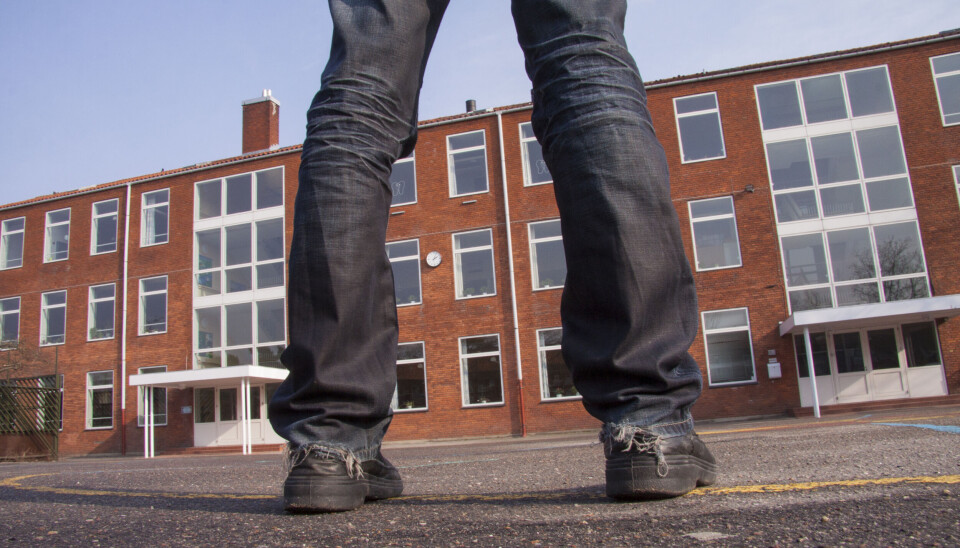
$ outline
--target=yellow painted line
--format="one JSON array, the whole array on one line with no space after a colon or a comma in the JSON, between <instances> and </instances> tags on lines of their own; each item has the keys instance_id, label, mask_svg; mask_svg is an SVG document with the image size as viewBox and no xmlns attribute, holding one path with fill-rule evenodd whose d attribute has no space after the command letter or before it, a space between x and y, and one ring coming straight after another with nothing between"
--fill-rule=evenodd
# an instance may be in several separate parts
<instances>
[{"instance_id":1,"label":"yellow painted line","mask_svg":"<svg viewBox=\"0 0 960 548\"><path fill-rule=\"evenodd\" d=\"M892 417L882 420L876 420L871 417L866 417L862 416L848 419L839 419L827 421L810 422L806 422L799 424L786 424L774 426L741 428L737 429L697 431L700 436L704 436L735 433L745 433L762 431L796 429L809 428L839 424L859 423L866 424L875 424L879 422L889 422L892 420L903 422L909 421L926 420L957 417L960 413L950 413L941 415L921 417L911 417L907 418L899 417Z\"/></svg>"},{"instance_id":2,"label":"yellow painted line","mask_svg":"<svg viewBox=\"0 0 960 548\"><path fill-rule=\"evenodd\" d=\"M946 475L942 476L925 476L825 481L782 484L746 485L726 487L707 487L694 490L689 495L720 495L778 493L804 491L835 487L862 487L876 485L917 484L960 484L960 475ZM35 474L7 478L0 481L0 487L36 492L80 496L104 496L149 498L233 500L245 501L254 500L271 500L279 498L279 495L248 494L183 493L100 490L23 485L23 480L54 475L55 474ZM529 500L557 500L571 498L571 493L542 494L532 493L515 493L513 494L489 494L417 495L403 496L392 499L399 501L450 502ZM601 494L586 493L592 498L603 499Z\"/></svg>"}]
</instances>

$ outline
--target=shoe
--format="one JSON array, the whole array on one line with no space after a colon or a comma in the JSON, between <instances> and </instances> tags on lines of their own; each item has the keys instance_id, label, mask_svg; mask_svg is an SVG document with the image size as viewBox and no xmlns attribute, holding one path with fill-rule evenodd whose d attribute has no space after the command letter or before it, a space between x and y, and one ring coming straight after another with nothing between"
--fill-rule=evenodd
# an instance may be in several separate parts
<instances>
[{"instance_id":1,"label":"shoe","mask_svg":"<svg viewBox=\"0 0 960 548\"><path fill-rule=\"evenodd\" d=\"M373 459L358 462L351 459L344 459L312 451L291 467L283 487L284 510L291 513L315 513L338 512L356 509L366 501L385 499L399 496L403 490L402 478L396 468L378 452Z\"/></svg>"},{"instance_id":2,"label":"shoe","mask_svg":"<svg viewBox=\"0 0 960 548\"><path fill-rule=\"evenodd\" d=\"M650 500L676 497L687 493L700 486L708 486L715 483L718 469L715 459L700 438L692 431L683 436L665 438L638 431L633 437L623 441L604 438L606 465L606 493L608 497L623 500Z\"/></svg>"}]
</instances>

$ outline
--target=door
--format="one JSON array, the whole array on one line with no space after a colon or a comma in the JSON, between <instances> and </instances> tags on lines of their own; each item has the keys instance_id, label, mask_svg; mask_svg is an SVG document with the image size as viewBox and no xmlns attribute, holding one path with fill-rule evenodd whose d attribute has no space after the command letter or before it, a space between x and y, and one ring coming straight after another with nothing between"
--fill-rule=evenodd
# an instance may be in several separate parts
<instances>
[{"instance_id":1,"label":"door","mask_svg":"<svg viewBox=\"0 0 960 548\"><path fill-rule=\"evenodd\" d=\"M870 371L869 376L869 383L874 399L898 398L907 396L907 386L905 380L906 373L903 353L903 346L897 335L897 329L892 328L870 330L866 332L868 342Z\"/></svg>"},{"instance_id":2,"label":"door","mask_svg":"<svg viewBox=\"0 0 960 548\"><path fill-rule=\"evenodd\" d=\"M865 356L860 331L833 333L831 339L833 347L832 356L836 369L836 391L838 403L865 401L871 399L869 392Z\"/></svg>"}]
</instances>

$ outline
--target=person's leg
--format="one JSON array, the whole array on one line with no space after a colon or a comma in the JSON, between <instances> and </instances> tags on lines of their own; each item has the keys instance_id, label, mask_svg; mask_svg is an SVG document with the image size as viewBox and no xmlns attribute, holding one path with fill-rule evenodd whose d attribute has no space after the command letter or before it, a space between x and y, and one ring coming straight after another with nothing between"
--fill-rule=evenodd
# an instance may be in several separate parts
<instances>
[{"instance_id":1,"label":"person's leg","mask_svg":"<svg viewBox=\"0 0 960 548\"><path fill-rule=\"evenodd\" d=\"M513 14L534 91L533 127L551 172L560 215L568 271L562 298L563 354L587 410L605 424L601 433L608 453L608 495L638 498L680 494L700 483L713 482L714 471L683 473L684 466L711 468L713 459L694 435L690 407L700 394L702 382L699 367L688 352L697 330L697 303L691 270L684 253L677 217L670 196L666 158L652 128L643 83L623 37L626 0L513 0ZM647 456L653 481L640 485L635 480L638 454ZM623 471L616 452L631 455ZM673 455L682 444L687 454L680 457ZM696 462L688 463L689 453L696 453ZM684 476L697 475L692 484Z\"/></svg>"},{"instance_id":2,"label":"person's leg","mask_svg":"<svg viewBox=\"0 0 960 548\"><path fill-rule=\"evenodd\" d=\"M398 495L402 485L397 474L380 456L380 444L392 416L390 405L396 382L397 325L392 270L384 249L391 194L388 181L393 161L412 150L416 137L417 103L423 70L447 1L329 0L334 27L330 58L323 74L321 87L308 112L307 134L302 151L288 278L288 320L289 344L281 359L290 372L270 403L270 420L275 430L289 442L293 467L284 490L288 510L336 510L359 506L365 499ZM387 485L377 491L377 474L387 477Z\"/></svg>"}]
</instances>

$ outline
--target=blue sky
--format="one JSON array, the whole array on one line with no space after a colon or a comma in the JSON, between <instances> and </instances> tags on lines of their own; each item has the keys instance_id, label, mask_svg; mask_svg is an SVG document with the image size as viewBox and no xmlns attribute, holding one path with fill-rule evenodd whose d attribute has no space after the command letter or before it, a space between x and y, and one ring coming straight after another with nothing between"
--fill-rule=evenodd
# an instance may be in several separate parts
<instances>
[{"instance_id":1,"label":"blue sky","mask_svg":"<svg viewBox=\"0 0 960 548\"><path fill-rule=\"evenodd\" d=\"M143 0L0 0L0 204L238 155L241 148L241 103L269 87L281 104L280 145L295 145L302 141L305 111L317 87L329 48L331 26L324 0ZM646 80L839 50L928 35L960 27L960 13L955 0L764 0L631 0L625 27L628 43ZM465 99L476 99L481 108L528 101L529 91L506 0L452 0L436 43L421 94L421 120L462 112Z\"/></svg>"}]
</instances>

